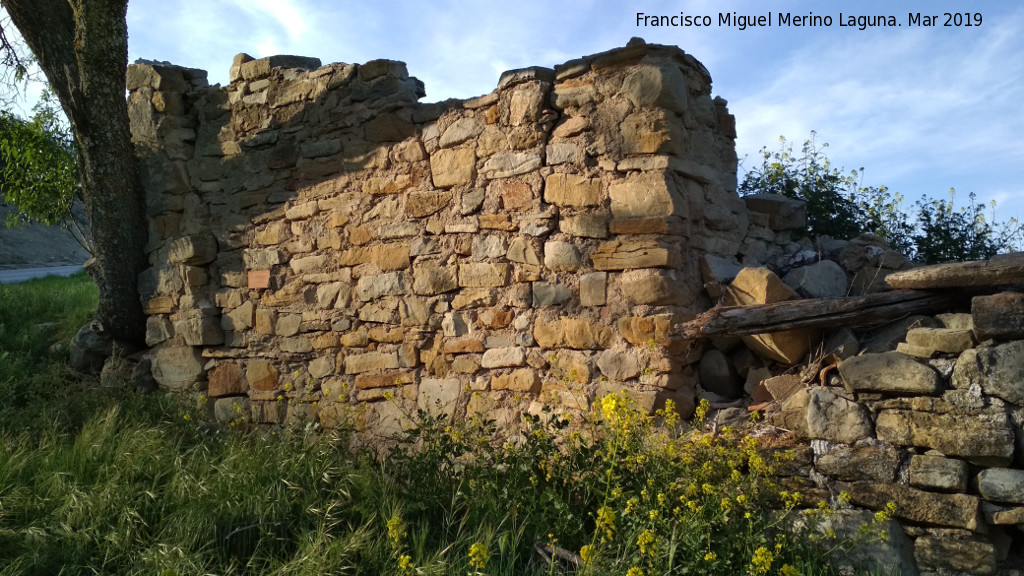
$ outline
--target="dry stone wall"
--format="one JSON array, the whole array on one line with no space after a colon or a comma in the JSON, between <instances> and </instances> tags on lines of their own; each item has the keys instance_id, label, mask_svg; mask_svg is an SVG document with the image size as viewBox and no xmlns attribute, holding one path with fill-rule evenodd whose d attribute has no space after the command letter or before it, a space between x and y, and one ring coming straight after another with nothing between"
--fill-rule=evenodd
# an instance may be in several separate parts
<instances>
[{"instance_id":1,"label":"dry stone wall","mask_svg":"<svg viewBox=\"0 0 1024 576\"><path fill-rule=\"evenodd\" d=\"M362 424L392 431L416 408L456 415L485 411L503 420L542 403L582 410L601 392L628 389L649 409L671 398L685 415L693 409L697 383L694 350L667 337L669 325L707 308L699 266L704 255L758 257L775 246L767 215L755 223L736 193L735 126L723 100L710 97L710 75L698 61L678 49L633 41L626 47L545 68L506 71L494 92L475 99L422 104L423 87L400 62L377 60L360 65L329 64L301 57L235 58L228 87L206 86L206 72L153 63L131 65L128 75L132 129L142 170L149 214L151 267L140 278L154 378L171 390L206 390L217 418L273 422L313 419L330 428L352 404L363 405Z\"/></svg>"}]
</instances>

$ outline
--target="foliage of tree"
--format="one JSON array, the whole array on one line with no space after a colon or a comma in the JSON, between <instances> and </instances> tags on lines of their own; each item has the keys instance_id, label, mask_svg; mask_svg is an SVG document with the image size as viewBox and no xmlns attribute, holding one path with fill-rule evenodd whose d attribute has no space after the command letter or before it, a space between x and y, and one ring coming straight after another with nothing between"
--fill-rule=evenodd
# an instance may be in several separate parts
<instances>
[{"instance_id":1,"label":"foliage of tree","mask_svg":"<svg viewBox=\"0 0 1024 576\"><path fill-rule=\"evenodd\" d=\"M143 200L131 138L124 90L127 64L127 0L0 0L3 7L38 63L69 121L75 143L75 157L94 247L95 262L89 271L100 289L96 320L106 335L123 342L140 343L144 340L145 319L136 286L137 276L147 265L144 249L146 238ZM0 29L0 51L8 47L8 29Z\"/></svg>"},{"instance_id":2,"label":"foliage of tree","mask_svg":"<svg viewBox=\"0 0 1024 576\"><path fill-rule=\"evenodd\" d=\"M52 94L44 91L42 99L35 105L33 118L26 120L9 111L0 111L0 179L2 183L0 190L5 201L17 210L8 215L7 226L32 221L38 221L50 225L63 221L69 216L78 181L73 139Z\"/></svg>"},{"instance_id":3,"label":"foliage of tree","mask_svg":"<svg viewBox=\"0 0 1024 576\"><path fill-rule=\"evenodd\" d=\"M924 196L916 204L917 212L910 216L903 209L903 196L883 186L861 186L862 168L845 174L833 166L823 151L829 144L818 144L813 130L797 155L785 137L780 137L780 150L770 150L766 147L761 150L762 164L746 173L738 188L741 195L773 193L805 202L807 213L807 234L812 237L825 236L847 240L863 233L872 233L884 239L894 249L919 262L927 264L982 259L1019 248L1024 240L1024 233L1015 218L1002 222L985 219L985 205L978 203L975 193L969 194L969 205L957 207L953 189L947 202Z\"/></svg>"}]
</instances>

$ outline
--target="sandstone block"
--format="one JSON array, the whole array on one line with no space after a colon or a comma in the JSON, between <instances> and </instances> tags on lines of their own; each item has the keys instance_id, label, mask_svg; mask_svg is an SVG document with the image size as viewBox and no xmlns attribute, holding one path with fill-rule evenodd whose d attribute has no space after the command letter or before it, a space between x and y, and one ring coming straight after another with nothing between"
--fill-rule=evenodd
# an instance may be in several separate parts
<instances>
[{"instance_id":1,"label":"sandstone block","mask_svg":"<svg viewBox=\"0 0 1024 576\"><path fill-rule=\"evenodd\" d=\"M907 336L907 344L924 348L940 353L953 353L958 354L974 346L974 339L971 330L957 330L945 328L915 328L908 331Z\"/></svg>"},{"instance_id":2,"label":"sandstone block","mask_svg":"<svg viewBox=\"0 0 1024 576\"><path fill-rule=\"evenodd\" d=\"M508 247L506 241L502 236L495 234L482 234L474 237L472 243L472 258L475 260L482 260L501 257L506 254Z\"/></svg>"},{"instance_id":3,"label":"sandstone block","mask_svg":"<svg viewBox=\"0 0 1024 576\"><path fill-rule=\"evenodd\" d=\"M998 397L1019 406L1024 406L1024 352L1024 341L1014 341L1008 343L986 348L970 349L962 353L956 363L951 380L953 386L959 389L969 389L972 384L978 384L986 394Z\"/></svg>"},{"instance_id":4,"label":"sandstone block","mask_svg":"<svg viewBox=\"0 0 1024 576\"><path fill-rule=\"evenodd\" d=\"M260 391L272 391L276 389L278 382L278 373L275 367L271 362L264 360L249 360L246 364L246 379L252 389Z\"/></svg>"},{"instance_id":5,"label":"sandstone block","mask_svg":"<svg viewBox=\"0 0 1024 576\"><path fill-rule=\"evenodd\" d=\"M386 296L404 295L407 291L406 280L406 276L404 272L392 272L370 276L364 276L359 279L356 285L356 294L360 301L365 302Z\"/></svg>"},{"instance_id":6,"label":"sandstone block","mask_svg":"<svg viewBox=\"0 0 1024 576\"><path fill-rule=\"evenodd\" d=\"M618 351L606 350L598 356L597 365L603 375L612 380L621 381L635 378L640 375L641 371L640 363L634 352L628 351Z\"/></svg>"},{"instance_id":7,"label":"sandstone block","mask_svg":"<svg viewBox=\"0 0 1024 576\"><path fill-rule=\"evenodd\" d=\"M174 328L170 321L164 316L147 316L145 340L147 346L152 347L172 337L174 333Z\"/></svg>"},{"instance_id":8,"label":"sandstone block","mask_svg":"<svg viewBox=\"0 0 1024 576\"><path fill-rule=\"evenodd\" d=\"M488 369L510 367L517 367L524 366L526 362L525 353L524 349L519 347L506 347L504 348L493 348L484 352L481 362L481 366Z\"/></svg>"},{"instance_id":9,"label":"sandstone block","mask_svg":"<svg viewBox=\"0 0 1024 576\"><path fill-rule=\"evenodd\" d=\"M511 261L532 266L539 266L541 263L540 259L530 240L523 237L517 237L512 241L505 256Z\"/></svg>"},{"instance_id":10,"label":"sandstone block","mask_svg":"<svg viewBox=\"0 0 1024 576\"><path fill-rule=\"evenodd\" d=\"M837 264L829 259L814 264L794 269L784 276L782 280L788 286L794 290L802 293L811 298L823 298L842 297L848 295L848 281L845 271Z\"/></svg>"},{"instance_id":11,"label":"sandstone block","mask_svg":"<svg viewBox=\"0 0 1024 576\"><path fill-rule=\"evenodd\" d=\"M420 383L418 392L417 403L418 409L434 416L446 415L450 418L454 415L463 387L460 379L456 378L449 379L423 378Z\"/></svg>"},{"instance_id":12,"label":"sandstone block","mask_svg":"<svg viewBox=\"0 0 1024 576\"><path fill-rule=\"evenodd\" d=\"M435 187L440 188L450 188L454 186L463 185L472 183L476 175L476 155L473 149L441 149L430 156L431 177Z\"/></svg>"},{"instance_id":13,"label":"sandstone block","mask_svg":"<svg viewBox=\"0 0 1024 576\"><path fill-rule=\"evenodd\" d=\"M890 501L896 504L895 517L914 522L967 529L978 532L984 527L980 512L980 502L977 497L959 494L944 494L929 492L894 484L866 482L854 482L849 488L852 504L882 511Z\"/></svg>"},{"instance_id":14,"label":"sandstone block","mask_svg":"<svg viewBox=\"0 0 1024 576\"><path fill-rule=\"evenodd\" d=\"M1017 292L1004 292L995 295L977 296L972 299L971 312L973 319L973 326L979 340L984 340L992 338L1001 340L1024 339L1024 294Z\"/></svg>"},{"instance_id":15,"label":"sandstone block","mask_svg":"<svg viewBox=\"0 0 1024 576\"><path fill-rule=\"evenodd\" d=\"M375 265L383 271L403 270L410 267L410 244L406 242L388 242L366 247L356 247L343 251L338 262L342 266L356 266L364 264L370 264Z\"/></svg>"},{"instance_id":16,"label":"sandstone block","mask_svg":"<svg viewBox=\"0 0 1024 576\"><path fill-rule=\"evenodd\" d=\"M413 184L412 178L406 174L403 175L369 178L362 184L362 189L365 194L372 195L394 194L407 189Z\"/></svg>"},{"instance_id":17,"label":"sandstone block","mask_svg":"<svg viewBox=\"0 0 1024 576\"><path fill-rule=\"evenodd\" d=\"M806 414L808 435L812 438L851 444L859 440L874 437L874 431L871 416L865 407L835 394L826 388L816 387L808 389L808 401Z\"/></svg>"},{"instance_id":18,"label":"sandstone block","mask_svg":"<svg viewBox=\"0 0 1024 576\"><path fill-rule=\"evenodd\" d=\"M280 336L293 336L298 333L302 318L301 314L282 314L277 318L276 329L276 334Z\"/></svg>"},{"instance_id":19,"label":"sandstone block","mask_svg":"<svg viewBox=\"0 0 1024 576\"><path fill-rule=\"evenodd\" d=\"M649 108L658 107L682 113L688 106L689 94L686 78L677 66L663 65L644 65L627 75L623 82L620 94L639 108Z\"/></svg>"},{"instance_id":20,"label":"sandstone block","mask_svg":"<svg viewBox=\"0 0 1024 576\"><path fill-rule=\"evenodd\" d=\"M574 236L603 239L608 237L608 221L606 217L601 215L584 214L569 216L562 216L559 221L559 230L564 233Z\"/></svg>"},{"instance_id":21,"label":"sandstone block","mask_svg":"<svg viewBox=\"0 0 1024 576\"><path fill-rule=\"evenodd\" d=\"M198 349L190 346L170 346L158 348L153 358L152 369L152 375L160 386L173 391L185 390L201 380L204 375L204 362Z\"/></svg>"},{"instance_id":22,"label":"sandstone block","mask_svg":"<svg viewBox=\"0 0 1024 576\"><path fill-rule=\"evenodd\" d=\"M844 482L863 481L893 483L901 460L899 451L888 445L874 442L858 442L854 445L840 444L831 444L815 458L815 468L820 472Z\"/></svg>"},{"instance_id":23,"label":"sandstone block","mask_svg":"<svg viewBox=\"0 0 1024 576\"><path fill-rule=\"evenodd\" d=\"M484 176L490 179L506 178L531 172L541 167L542 163L541 154L534 152L505 152L496 154L487 160L482 169Z\"/></svg>"},{"instance_id":24,"label":"sandstone block","mask_svg":"<svg viewBox=\"0 0 1024 576\"><path fill-rule=\"evenodd\" d=\"M660 315L652 317L626 317L616 320L616 326L619 332L625 340L634 346L645 347L653 345L666 346L670 344L669 333L671 326L671 315Z\"/></svg>"},{"instance_id":25,"label":"sandstone block","mask_svg":"<svg viewBox=\"0 0 1024 576\"><path fill-rule=\"evenodd\" d=\"M453 291L459 288L456 272L452 267L444 266L436 262L427 262L413 267L413 292L422 295L435 295Z\"/></svg>"},{"instance_id":26,"label":"sandstone block","mask_svg":"<svg viewBox=\"0 0 1024 576\"><path fill-rule=\"evenodd\" d=\"M642 173L615 182L609 186L608 190L613 218L620 219L654 217L674 215L687 216L687 206L665 174Z\"/></svg>"},{"instance_id":27,"label":"sandstone block","mask_svg":"<svg viewBox=\"0 0 1024 576\"><path fill-rule=\"evenodd\" d=\"M588 178L574 174L556 173L548 176L545 181L544 196L545 202L563 207L575 207L600 206L603 197L600 180L593 178Z\"/></svg>"},{"instance_id":28,"label":"sandstone block","mask_svg":"<svg viewBox=\"0 0 1024 576\"><path fill-rule=\"evenodd\" d=\"M481 134L485 127L483 123L476 119L471 118L461 118L449 126L441 135L439 142L440 148L448 148L459 145L472 139Z\"/></svg>"},{"instance_id":29,"label":"sandstone block","mask_svg":"<svg viewBox=\"0 0 1024 576\"><path fill-rule=\"evenodd\" d=\"M474 354L469 354L467 355L458 355L451 361L451 371L460 374L474 374L480 370L481 366L481 359L480 355Z\"/></svg>"},{"instance_id":30,"label":"sandstone block","mask_svg":"<svg viewBox=\"0 0 1024 576\"><path fill-rule=\"evenodd\" d=\"M1024 470L1004 468L990 468L980 472L977 477L978 492L985 500L1014 504L1024 504Z\"/></svg>"},{"instance_id":31,"label":"sandstone block","mask_svg":"<svg viewBox=\"0 0 1024 576\"><path fill-rule=\"evenodd\" d=\"M839 365L839 372L844 383L849 390L857 392L877 392L908 395L923 394L930 395L937 394L942 388L941 377L934 369L909 358L898 352L888 352L879 354L865 354L847 359Z\"/></svg>"},{"instance_id":32,"label":"sandstone block","mask_svg":"<svg viewBox=\"0 0 1024 576\"><path fill-rule=\"evenodd\" d=\"M923 489L947 492L964 492L967 488L969 467L966 461L930 455L911 455L909 471L909 481L912 486Z\"/></svg>"},{"instance_id":33,"label":"sandstone block","mask_svg":"<svg viewBox=\"0 0 1024 576\"><path fill-rule=\"evenodd\" d=\"M388 370L399 368L399 360L397 352L369 352L361 354L350 354L345 357L345 373L351 375L374 371Z\"/></svg>"},{"instance_id":34,"label":"sandstone block","mask_svg":"<svg viewBox=\"0 0 1024 576\"><path fill-rule=\"evenodd\" d=\"M414 382L414 371L404 370L402 371L391 371L378 374L358 374L355 379L355 386L357 390L362 390L401 386L402 385L410 384Z\"/></svg>"},{"instance_id":35,"label":"sandstone block","mask_svg":"<svg viewBox=\"0 0 1024 576\"><path fill-rule=\"evenodd\" d=\"M200 234L194 234L176 239L170 244L167 258L170 262L195 266L207 264L214 261L217 256L217 241L212 235Z\"/></svg>"},{"instance_id":36,"label":"sandstone block","mask_svg":"<svg viewBox=\"0 0 1024 576\"><path fill-rule=\"evenodd\" d=\"M497 391L506 390L514 392L535 393L539 393L541 381L534 370L530 368L522 368L515 370L510 374L492 377L490 386L492 390Z\"/></svg>"},{"instance_id":37,"label":"sandstone block","mask_svg":"<svg viewBox=\"0 0 1024 576\"><path fill-rule=\"evenodd\" d=\"M451 203L452 195L450 192L413 192L408 195L406 207L406 212L410 217L417 218L422 218L436 213Z\"/></svg>"},{"instance_id":38,"label":"sandstone block","mask_svg":"<svg viewBox=\"0 0 1024 576\"><path fill-rule=\"evenodd\" d=\"M539 308L550 306L556 306L567 302L571 299L571 295L568 290L564 285L558 283L538 282L533 282L532 289L532 307Z\"/></svg>"},{"instance_id":39,"label":"sandstone block","mask_svg":"<svg viewBox=\"0 0 1024 576\"><path fill-rule=\"evenodd\" d=\"M491 288L509 285L511 268L508 264L482 263L463 263L458 266L458 275L459 285L463 287L484 288Z\"/></svg>"},{"instance_id":40,"label":"sandstone block","mask_svg":"<svg viewBox=\"0 0 1024 576\"><path fill-rule=\"evenodd\" d=\"M181 320L174 323L174 333L181 336L189 346L212 346L224 343L224 335L218 322L215 317L200 317Z\"/></svg>"},{"instance_id":41,"label":"sandstone block","mask_svg":"<svg viewBox=\"0 0 1024 576\"><path fill-rule=\"evenodd\" d=\"M240 396L216 398L213 402L213 410L214 418L217 422L226 423L248 420L250 413L249 398Z\"/></svg>"},{"instance_id":42,"label":"sandstone block","mask_svg":"<svg viewBox=\"0 0 1024 576\"><path fill-rule=\"evenodd\" d=\"M322 271L326 266L329 260L327 255L315 255L297 258L293 258L289 261L289 265L295 274L313 273Z\"/></svg>"},{"instance_id":43,"label":"sandstone block","mask_svg":"<svg viewBox=\"0 0 1024 576\"><path fill-rule=\"evenodd\" d=\"M221 326L224 330L233 331L248 329L252 327L254 323L254 312L255 308L252 302L248 300L240 306L222 315L221 320Z\"/></svg>"},{"instance_id":44,"label":"sandstone block","mask_svg":"<svg viewBox=\"0 0 1024 576\"><path fill-rule=\"evenodd\" d=\"M694 291L689 289L685 282L679 280L675 270L630 270L620 275L620 289L630 303L634 305L666 305L685 306L691 304L696 297Z\"/></svg>"},{"instance_id":45,"label":"sandstone block","mask_svg":"<svg viewBox=\"0 0 1024 576\"><path fill-rule=\"evenodd\" d=\"M583 306L604 306L606 303L607 272L596 272L594 273L585 274L580 277L580 304Z\"/></svg>"},{"instance_id":46,"label":"sandstone block","mask_svg":"<svg viewBox=\"0 0 1024 576\"><path fill-rule=\"evenodd\" d=\"M549 358L550 365L549 368L552 376L566 383L586 384L590 381L592 368L590 358L584 353L571 350L560 350Z\"/></svg>"},{"instance_id":47,"label":"sandstone block","mask_svg":"<svg viewBox=\"0 0 1024 576\"><path fill-rule=\"evenodd\" d=\"M627 237L602 243L590 257L596 270L623 270L643 268L676 267L678 261L678 256L670 245L661 240L653 239L642 239Z\"/></svg>"},{"instance_id":48,"label":"sandstone block","mask_svg":"<svg viewBox=\"0 0 1024 576\"><path fill-rule=\"evenodd\" d=\"M914 446L934 449L947 456L962 458L981 465L994 466L1008 465L1012 460L1014 448L1014 433L1005 414L996 412L979 414L935 413L910 410L883 410L877 415L876 432L878 439L898 446Z\"/></svg>"},{"instance_id":49,"label":"sandstone block","mask_svg":"<svg viewBox=\"0 0 1024 576\"><path fill-rule=\"evenodd\" d=\"M977 536L970 538L947 538L928 536L920 536L915 542L915 560L920 568L938 570L940 574L950 573L964 573L982 576L997 574L996 550L993 545Z\"/></svg>"},{"instance_id":50,"label":"sandstone block","mask_svg":"<svg viewBox=\"0 0 1024 576\"><path fill-rule=\"evenodd\" d=\"M207 395L212 398L216 397L234 395L242 395L245 391L240 369L238 364L234 363L226 363L218 366L210 372L209 377Z\"/></svg>"},{"instance_id":51,"label":"sandstone block","mask_svg":"<svg viewBox=\"0 0 1024 576\"><path fill-rule=\"evenodd\" d=\"M538 345L543 348L569 348L581 350L586 349L604 349L610 346L613 334L611 329L598 323L594 323L586 319L580 318L568 318L559 320L547 321L539 318L535 323L533 333Z\"/></svg>"},{"instance_id":52,"label":"sandstone block","mask_svg":"<svg viewBox=\"0 0 1024 576\"><path fill-rule=\"evenodd\" d=\"M291 337L289 338L282 338L277 341L281 352L288 353L302 354L310 352L313 350L312 343L310 339L306 337Z\"/></svg>"},{"instance_id":53,"label":"sandstone block","mask_svg":"<svg viewBox=\"0 0 1024 576\"><path fill-rule=\"evenodd\" d=\"M563 241L549 241L545 243L544 252L544 265L550 269L556 271L576 271L582 264L582 256L579 250L574 244Z\"/></svg>"},{"instance_id":54,"label":"sandstone block","mask_svg":"<svg viewBox=\"0 0 1024 576\"><path fill-rule=\"evenodd\" d=\"M769 227L775 231L800 229L806 226L806 207L802 201L790 199L780 195L766 193L744 196L742 199L750 212L755 212L766 214L769 219Z\"/></svg>"}]
</instances>

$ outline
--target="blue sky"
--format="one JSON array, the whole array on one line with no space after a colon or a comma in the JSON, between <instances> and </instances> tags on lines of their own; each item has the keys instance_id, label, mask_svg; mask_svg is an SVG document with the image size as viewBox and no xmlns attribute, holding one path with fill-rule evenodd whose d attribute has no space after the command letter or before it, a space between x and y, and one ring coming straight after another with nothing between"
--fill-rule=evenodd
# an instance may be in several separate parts
<instances>
[{"instance_id":1,"label":"blue sky","mask_svg":"<svg viewBox=\"0 0 1024 576\"><path fill-rule=\"evenodd\" d=\"M653 43L676 44L702 62L713 76L713 93L726 99L738 122L737 152L747 168L757 165L761 146L776 147L781 134L798 146L814 129L834 164L847 170L865 167L864 185L886 185L905 196L907 208L923 194L944 199L952 186L964 202L969 192L998 203L997 218L1024 217L1024 5L1013 1L963 2L837 2L769 0L723 1L698 0L614 2L609 0L540 1L402 0L130 0L128 18L131 59L146 58L206 69L212 83L225 83L232 56L242 51L257 57L279 54L315 56L326 62L363 62L380 57L406 61L411 74L426 82L427 101L480 95L494 89L501 71L533 65L552 66L577 57L624 45L634 35ZM711 15L712 27L637 27L636 12L655 15ZM719 12L773 16L773 27L739 29L718 26ZM865 29L839 25L841 15L892 15L903 26ZM779 12L832 17L831 27L779 27ZM944 28L945 12L959 10L982 14L981 26ZM908 13L939 15L937 27L910 27Z\"/></svg>"}]
</instances>

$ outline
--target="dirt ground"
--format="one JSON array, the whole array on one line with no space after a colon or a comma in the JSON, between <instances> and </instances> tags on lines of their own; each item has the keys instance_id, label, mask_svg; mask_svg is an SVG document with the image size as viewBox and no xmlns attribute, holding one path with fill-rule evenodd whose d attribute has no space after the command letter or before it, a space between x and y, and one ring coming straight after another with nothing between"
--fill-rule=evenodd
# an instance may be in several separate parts
<instances>
[{"instance_id":1,"label":"dirt ground","mask_svg":"<svg viewBox=\"0 0 1024 576\"><path fill-rule=\"evenodd\" d=\"M39 224L21 225L14 228L6 227L6 219L12 208L0 202L0 269L12 269L75 265L81 265L91 256L70 230L57 225L49 226ZM84 211L79 205L74 212L84 222Z\"/></svg>"}]
</instances>

